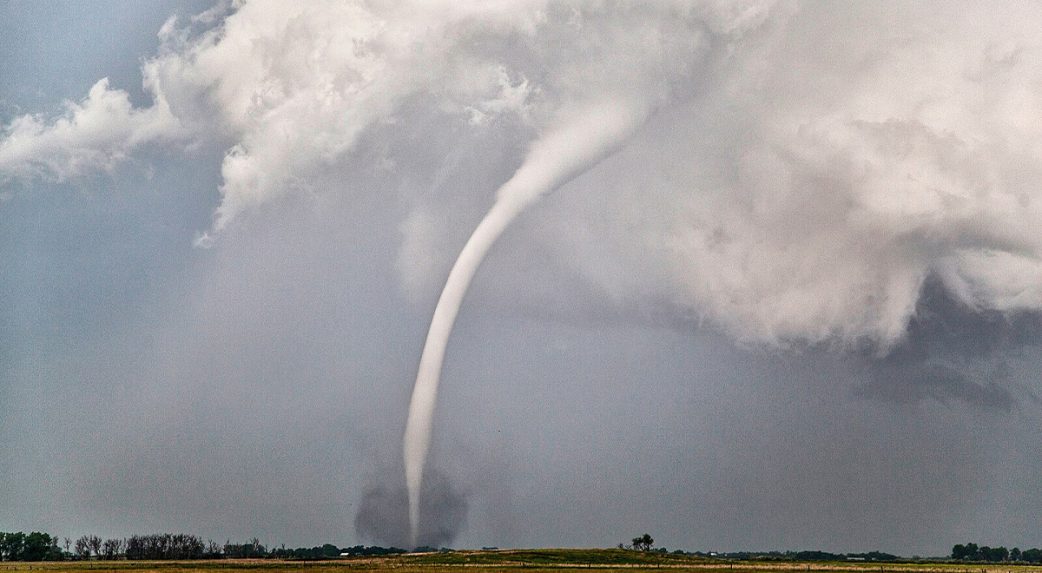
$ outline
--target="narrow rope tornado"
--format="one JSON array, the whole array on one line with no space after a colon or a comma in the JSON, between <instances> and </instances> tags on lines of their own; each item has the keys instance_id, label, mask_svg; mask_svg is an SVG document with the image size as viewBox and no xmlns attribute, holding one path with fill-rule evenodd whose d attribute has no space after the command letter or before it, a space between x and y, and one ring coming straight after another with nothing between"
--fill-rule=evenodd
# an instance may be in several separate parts
<instances>
[{"instance_id":1,"label":"narrow rope tornado","mask_svg":"<svg viewBox=\"0 0 1042 573\"><path fill-rule=\"evenodd\" d=\"M450 271L433 316L421 357L410 405L403 443L403 453L409 504L410 541L416 546L419 533L421 488L425 463L430 446L433 417L442 366L448 340L465 294L478 268L492 246L514 219L532 203L584 172L617 149L648 116L645 106L616 100L583 107L535 142L522 164L508 181L498 189L495 202L468 240Z\"/></svg>"}]
</instances>

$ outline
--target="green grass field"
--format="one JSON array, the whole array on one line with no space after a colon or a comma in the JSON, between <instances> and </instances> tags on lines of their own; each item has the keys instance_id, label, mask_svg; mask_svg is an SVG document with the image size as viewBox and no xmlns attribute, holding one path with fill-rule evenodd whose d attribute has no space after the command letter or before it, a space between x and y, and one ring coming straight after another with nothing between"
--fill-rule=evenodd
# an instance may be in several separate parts
<instances>
[{"instance_id":1,"label":"green grass field","mask_svg":"<svg viewBox=\"0 0 1042 573\"><path fill-rule=\"evenodd\" d=\"M563 569L595 569L600 572L631 572L635 569L651 569L713 573L796 573L801 571L859 573L1042 573L1042 566L994 564L828 562L735 562L653 552L638 552L615 549L533 549L529 550L461 551L384 557L364 557L323 561L235 560L201 561L97 561L42 563L0 563L0 571L83 572L160 572L165 573L188 572L301 572L330 573L363 571L405 573L490 573L503 572L526 573L559 572Z\"/></svg>"}]
</instances>

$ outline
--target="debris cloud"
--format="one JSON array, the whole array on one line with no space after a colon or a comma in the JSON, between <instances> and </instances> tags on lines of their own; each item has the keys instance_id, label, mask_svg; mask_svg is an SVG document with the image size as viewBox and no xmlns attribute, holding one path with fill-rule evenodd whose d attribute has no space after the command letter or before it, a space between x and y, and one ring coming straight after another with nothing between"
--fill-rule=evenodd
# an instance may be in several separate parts
<instances>
[{"instance_id":1,"label":"debris cloud","mask_svg":"<svg viewBox=\"0 0 1042 573\"><path fill-rule=\"evenodd\" d=\"M408 507L409 499L405 486L400 485L400 476L384 476L388 479L365 488L354 523L356 531L364 538L385 546L412 549L416 547L442 547L450 544L465 526L468 507L466 496L456 488L442 472L431 470L426 473L423 484L423 518L414 531L410 528Z\"/></svg>"}]
</instances>

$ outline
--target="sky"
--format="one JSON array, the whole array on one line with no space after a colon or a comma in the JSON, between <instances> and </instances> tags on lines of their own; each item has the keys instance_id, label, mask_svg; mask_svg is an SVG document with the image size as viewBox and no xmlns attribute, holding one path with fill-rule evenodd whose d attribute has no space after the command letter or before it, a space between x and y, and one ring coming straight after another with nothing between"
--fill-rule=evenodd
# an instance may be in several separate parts
<instances>
[{"instance_id":1,"label":"sky","mask_svg":"<svg viewBox=\"0 0 1042 573\"><path fill-rule=\"evenodd\" d=\"M510 181L540 181L480 263L447 343L425 483L426 541L459 547L613 546L645 531L669 549L885 551L907 555L944 555L957 542L1037 548L1042 476L1042 322L1042 128L1042 8L1035 3L921 2L828 3L761 0L666 2L280 2L273 0L56 3L3 0L0 17L0 530L119 536L165 530L291 546L407 543L402 438L417 365L438 296L457 255Z\"/></svg>"}]
</instances>

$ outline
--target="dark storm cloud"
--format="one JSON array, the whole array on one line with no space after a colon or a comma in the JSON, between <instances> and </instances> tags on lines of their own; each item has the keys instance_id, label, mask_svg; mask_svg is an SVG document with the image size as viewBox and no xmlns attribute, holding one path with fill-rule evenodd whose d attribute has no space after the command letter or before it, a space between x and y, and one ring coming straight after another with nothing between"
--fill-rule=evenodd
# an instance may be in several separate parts
<instances>
[{"instance_id":1,"label":"dark storm cloud","mask_svg":"<svg viewBox=\"0 0 1042 573\"><path fill-rule=\"evenodd\" d=\"M921 361L933 356L944 358L963 358L969 360L986 358L1003 353L1016 352L1022 348L1042 343L1042 316L1034 312L1004 312L971 306L958 300L937 280L929 280L924 287L917 311L908 328L907 341L889 354L890 362L904 362Z\"/></svg>"},{"instance_id":2,"label":"dark storm cloud","mask_svg":"<svg viewBox=\"0 0 1042 573\"><path fill-rule=\"evenodd\" d=\"M406 405L430 312L454 258L501 186L566 103L582 108L582 96L648 95L612 74L641 77L646 48L671 39L708 69L665 83L684 92L656 111L614 154L523 215L490 253L465 301L449 347L431 454L445 479L428 543L455 536L456 545L612 545L647 530L669 548L883 550L940 554L958 540L1027 546L1042 505L1038 408L1028 406L1040 391L1038 183L1038 7L1032 4L870 3L843 5L778 2L633 4L672 23L640 28L599 4L484 4L479 14L458 2L426 6L420 18L389 3L251 1L212 20L212 35L182 17L143 47L138 29L107 86L100 70L70 87L60 69L29 60L0 75L5 116L0 151L0 263L0 438L0 521L10 529L44 529L63 536L185 530L214 538L303 545L401 539L401 478L382 470L399 467ZM21 58L99 58L77 34L40 33ZM670 9L705 24L707 43L677 31ZM222 216L208 251L189 247L196 233L212 228L215 208ZM55 53L35 49L45 38L78 40ZM586 61L595 46L626 57ZM51 70L49 82L33 84L32 70Z\"/></svg>"},{"instance_id":3,"label":"dark storm cloud","mask_svg":"<svg viewBox=\"0 0 1042 573\"><path fill-rule=\"evenodd\" d=\"M954 401L992 411L1009 412L1025 399L1028 407L1037 407L1038 399L1029 386L1015 383L1007 362L1017 356L1036 350L1042 342L1042 317L1036 312L1007 313L971 307L953 297L939 280L930 280L925 285L916 313L909 326L906 339L882 358L870 359L869 380L856 391L860 396L908 403L932 398L945 404Z\"/></svg>"},{"instance_id":4,"label":"dark storm cloud","mask_svg":"<svg viewBox=\"0 0 1042 573\"><path fill-rule=\"evenodd\" d=\"M906 364L901 366L887 365L874 369L872 373L873 381L858 389L858 394L864 397L897 401L915 401L931 399L944 403L958 401L980 408L1005 412L1010 412L1017 402L1010 391L1001 384L994 381L980 381L965 372L950 366L931 364Z\"/></svg>"}]
</instances>

